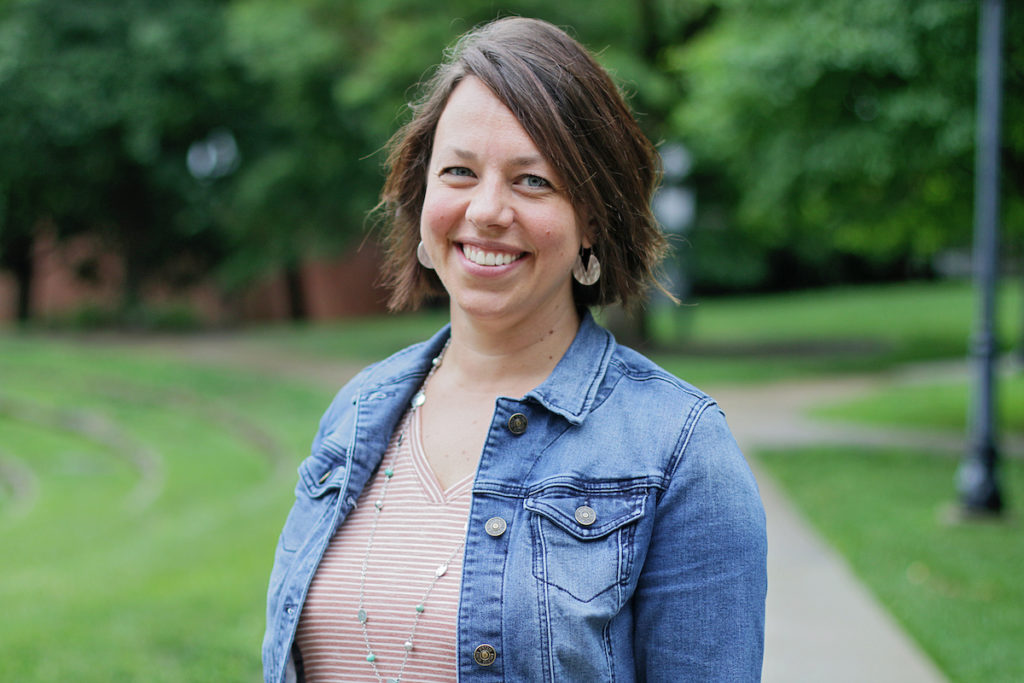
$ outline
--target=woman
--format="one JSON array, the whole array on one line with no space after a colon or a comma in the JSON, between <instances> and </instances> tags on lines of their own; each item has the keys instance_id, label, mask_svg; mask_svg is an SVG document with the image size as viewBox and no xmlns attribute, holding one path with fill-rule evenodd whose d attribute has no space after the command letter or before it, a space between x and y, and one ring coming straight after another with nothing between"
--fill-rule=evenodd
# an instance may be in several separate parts
<instances>
[{"instance_id":1,"label":"woman","mask_svg":"<svg viewBox=\"0 0 1024 683\"><path fill-rule=\"evenodd\" d=\"M300 467L295 502L281 535L270 584L263 654L266 680L510 681L757 680L760 675L766 581L764 516L755 482L714 401L616 341L590 317L587 306L636 301L665 248L648 205L657 177L657 158L608 76L580 44L546 22L509 17L465 35L433 77L411 120L393 139L382 203L387 216L393 308L413 308L431 294L448 294L451 323L433 337L364 370L341 390L321 421L310 456Z\"/></svg>"}]
</instances>

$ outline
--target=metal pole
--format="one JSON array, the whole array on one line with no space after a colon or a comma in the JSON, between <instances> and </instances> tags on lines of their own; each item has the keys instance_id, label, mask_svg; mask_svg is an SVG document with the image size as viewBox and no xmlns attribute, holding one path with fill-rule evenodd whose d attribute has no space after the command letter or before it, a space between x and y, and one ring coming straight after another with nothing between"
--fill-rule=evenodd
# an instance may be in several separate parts
<instances>
[{"instance_id":1,"label":"metal pole","mask_svg":"<svg viewBox=\"0 0 1024 683\"><path fill-rule=\"evenodd\" d=\"M999 174L1003 0L981 0L979 27L979 43L974 233L974 273L978 297L978 310L971 351L975 376L969 419L970 440L968 452L958 471L958 488L962 504L968 512L992 514L1001 512L1003 505L997 474L999 455L996 440L996 383L995 368L997 349L995 326L995 296L998 272Z\"/></svg>"}]
</instances>

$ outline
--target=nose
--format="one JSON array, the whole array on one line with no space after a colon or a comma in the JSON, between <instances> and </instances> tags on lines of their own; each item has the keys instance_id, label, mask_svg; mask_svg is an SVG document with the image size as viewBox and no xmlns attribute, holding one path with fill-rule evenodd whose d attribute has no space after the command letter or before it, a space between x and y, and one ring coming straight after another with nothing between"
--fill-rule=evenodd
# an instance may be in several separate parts
<instances>
[{"instance_id":1,"label":"nose","mask_svg":"<svg viewBox=\"0 0 1024 683\"><path fill-rule=\"evenodd\" d=\"M481 229L490 228L506 228L510 226L514 217L514 212L507 194L508 190L498 179L490 179L481 182L473 189L473 193L466 211L466 219L476 227Z\"/></svg>"}]
</instances>

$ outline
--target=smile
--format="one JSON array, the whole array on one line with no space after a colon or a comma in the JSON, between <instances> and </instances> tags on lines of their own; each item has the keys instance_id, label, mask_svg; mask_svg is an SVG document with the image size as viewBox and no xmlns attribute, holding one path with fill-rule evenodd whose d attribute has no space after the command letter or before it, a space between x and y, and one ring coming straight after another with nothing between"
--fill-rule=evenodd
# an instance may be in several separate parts
<instances>
[{"instance_id":1,"label":"smile","mask_svg":"<svg viewBox=\"0 0 1024 683\"><path fill-rule=\"evenodd\" d=\"M463 244L462 251L466 258L477 265L488 266L500 266L507 265L521 258L524 253L492 252L486 251L469 245Z\"/></svg>"}]
</instances>

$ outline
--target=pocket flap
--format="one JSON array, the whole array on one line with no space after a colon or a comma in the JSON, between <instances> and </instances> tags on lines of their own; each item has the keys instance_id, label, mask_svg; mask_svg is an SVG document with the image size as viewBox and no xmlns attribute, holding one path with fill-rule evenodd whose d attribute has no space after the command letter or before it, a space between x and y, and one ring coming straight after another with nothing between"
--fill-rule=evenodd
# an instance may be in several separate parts
<instances>
[{"instance_id":1,"label":"pocket flap","mask_svg":"<svg viewBox=\"0 0 1024 683\"><path fill-rule=\"evenodd\" d=\"M317 498L330 490L339 488L343 479L341 475L347 464L347 449L335 439L335 435L331 434L323 439L317 452L302 462L298 469L299 477L296 493L303 493L312 498Z\"/></svg>"},{"instance_id":2,"label":"pocket flap","mask_svg":"<svg viewBox=\"0 0 1024 683\"><path fill-rule=\"evenodd\" d=\"M648 494L645 489L608 490L590 491L572 487L558 486L546 489L526 498L523 504L527 510L540 514L565 531L582 540L598 539L642 517Z\"/></svg>"}]
</instances>

